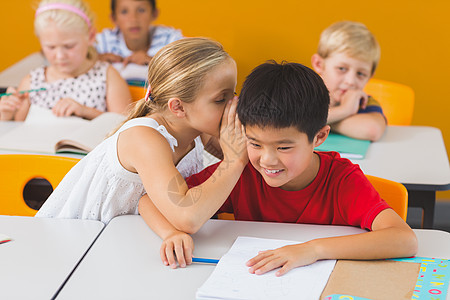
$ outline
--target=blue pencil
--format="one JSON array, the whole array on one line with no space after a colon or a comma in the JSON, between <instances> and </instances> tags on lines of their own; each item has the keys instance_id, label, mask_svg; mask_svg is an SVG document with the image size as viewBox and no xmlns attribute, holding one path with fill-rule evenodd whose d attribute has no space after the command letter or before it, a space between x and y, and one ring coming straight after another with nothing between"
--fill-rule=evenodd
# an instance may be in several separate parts
<instances>
[{"instance_id":1,"label":"blue pencil","mask_svg":"<svg viewBox=\"0 0 450 300\"><path fill-rule=\"evenodd\" d=\"M193 257L192 260L192 262L201 263L207 263L216 264L220 261L218 259L214 259L204 258Z\"/></svg>"}]
</instances>

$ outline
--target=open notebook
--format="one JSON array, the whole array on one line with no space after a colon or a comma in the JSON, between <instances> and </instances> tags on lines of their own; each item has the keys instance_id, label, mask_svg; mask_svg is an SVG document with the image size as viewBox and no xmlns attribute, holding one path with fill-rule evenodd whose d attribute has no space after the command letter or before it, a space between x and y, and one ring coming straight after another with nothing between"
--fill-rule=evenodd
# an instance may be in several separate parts
<instances>
[{"instance_id":1,"label":"open notebook","mask_svg":"<svg viewBox=\"0 0 450 300\"><path fill-rule=\"evenodd\" d=\"M258 251L278 248L287 245L300 243L296 241L292 241L246 237L239 236L228 252L221 258L214 271L203 285L197 290L196 299L200 300L213 299L256 299L260 300L269 299L275 299L279 300L288 299L319 299L322 292L335 265L336 260L329 260L319 261L310 265L293 269L283 276L275 277L275 270L262 275L249 274L248 268L245 264L249 259L257 255Z\"/></svg>"},{"instance_id":2,"label":"open notebook","mask_svg":"<svg viewBox=\"0 0 450 300\"><path fill-rule=\"evenodd\" d=\"M127 117L117 113L104 113L92 120L87 120L77 117L56 117L50 110L32 105L30 108L26 121L20 125L6 133L0 136L0 149L53 154L66 152L84 154L89 152L105 139L105 137L121 123Z\"/></svg>"},{"instance_id":3,"label":"open notebook","mask_svg":"<svg viewBox=\"0 0 450 300\"><path fill-rule=\"evenodd\" d=\"M317 151L335 151L340 153L341 157L352 159L363 159L366 154L371 142L367 140L361 140L348 137L340 134L334 133L330 133L324 143L314 149Z\"/></svg>"}]
</instances>

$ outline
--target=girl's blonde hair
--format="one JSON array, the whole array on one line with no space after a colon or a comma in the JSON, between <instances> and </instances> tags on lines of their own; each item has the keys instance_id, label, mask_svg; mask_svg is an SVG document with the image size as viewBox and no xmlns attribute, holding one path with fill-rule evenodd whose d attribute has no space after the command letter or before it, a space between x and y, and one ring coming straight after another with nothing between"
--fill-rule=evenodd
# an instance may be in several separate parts
<instances>
[{"instance_id":1,"label":"girl's blonde hair","mask_svg":"<svg viewBox=\"0 0 450 300\"><path fill-rule=\"evenodd\" d=\"M34 30L37 37L48 26L49 22L54 22L59 29L66 30L79 30L89 36L94 23L94 15L87 4L80 0L41 0L37 8L37 13L34 22ZM55 9L41 10L51 4L61 4L70 6L75 8L82 12L89 22L89 23L80 15L68 9ZM89 47L87 58L92 58L96 56L95 47Z\"/></svg>"},{"instance_id":2,"label":"girl's blonde hair","mask_svg":"<svg viewBox=\"0 0 450 300\"><path fill-rule=\"evenodd\" d=\"M148 73L148 89L149 97L137 101L129 115L127 121L134 118L146 116L154 112L164 111L170 98L178 98L184 102L189 103L194 101L198 92L202 86L204 78L210 71L231 57L224 50L221 44L206 38L186 38L174 42L163 47L152 59L149 64Z\"/></svg>"},{"instance_id":3,"label":"girl's blonde hair","mask_svg":"<svg viewBox=\"0 0 450 300\"><path fill-rule=\"evenodd\" d=\"M353 58L354 58L369 62L372 66L372 74L374 73L380 58L380 47L375 37L364 24L358 22L346 21L342 21L333 24L324 30L321 35L317 52L322 58L326 58L335 53L340 53L342 52Z\"/></svg>"}]
</instances>

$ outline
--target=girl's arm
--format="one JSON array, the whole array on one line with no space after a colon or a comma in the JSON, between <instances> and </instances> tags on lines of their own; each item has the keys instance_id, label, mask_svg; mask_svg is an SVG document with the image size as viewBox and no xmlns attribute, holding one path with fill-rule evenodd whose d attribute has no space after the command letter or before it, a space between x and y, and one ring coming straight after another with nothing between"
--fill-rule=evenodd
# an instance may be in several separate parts
<instances>
[{"instance_id":1,"label":"girl's arm","mask_svg":"<svg viewBox=\"0 0 450 300\"><path fill-rule=\"evenodd\" d=\"M124 114L126 114L128 106L132 103L131 96L128 85L124 79L120 75L117 70L110 66L109 65L107 72L107 89L106 94L107 112L114 112Z\"/></svg>"},{"instance_id":2,"label":"girl's arm","mask_svg":"<svg viewBox=\"0 0 450 300\"><path fill-rule=\"evenodd\" d=\"M221 144L224 154L224 159L211 177L202 184L194 188L189 189L185 181L175 167L173 161L173 153L164 137L154 130L146 127L136 127L123 132L119 137L118 146L119 160L126 169L137 172L141 178L148 195L157 208L176 229L189 233L194 233L217 211L229 195L239 178L247 162L246 140L243 129L236 115L237 98L227 104L221 126Z\"/></svg>"},{"instance_id":3,"label":"girl's arm","mask_svg":"<svg viewBox=\"0 0 450 300\"><path fill-rule=\"evenodd\" d=\"M155 206L146 194L139 200L139 213L147 224L154 232L160 236L163 241L160 250L161 259L165 265L173 268L177 267L177 260L180 267L184 267L192 263L192 255L194 248L193 239L187 234L178 230L171 224L166 219Z\"/></svg>"},{"instance_id":4,"label":"girl's arm","mask_svg":"<svg viewBox=\"0 0 450 300\"><path fill-rule=\"evenodd\" d=\"M277 271L276 275L281 276L293 268L311 264L318 260L329 259L347 259L362 260L381 259L399 257L407 257L415 255L418 249L417 239L415 234L402 218L397 215L392 209L384 209L374 220L372 226L373 231L354 235L326 238L312 240L302 244L287 246L277 249L262 252L247 262L250 273L261 274L276 268L281 267L281 269Z\"/></svg>"}]
</instances>

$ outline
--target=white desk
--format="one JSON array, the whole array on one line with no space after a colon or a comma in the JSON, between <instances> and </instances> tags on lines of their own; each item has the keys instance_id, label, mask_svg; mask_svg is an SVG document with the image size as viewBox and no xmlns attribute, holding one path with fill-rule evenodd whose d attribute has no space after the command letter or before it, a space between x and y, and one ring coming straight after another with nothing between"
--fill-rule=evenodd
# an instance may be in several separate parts
<instances>
[{"instance_id":1,"label":"white desk","mask_svg":"<svg viewBox=\"0 0 450 300\"><path fill-rule=\"evenodd\" d=\"M140 216L119 216L110 222L59 294L56 299L195 299L196 290L209 276L214 269L212 265L192 264L186 268L173 270L163 265L159 256L160 238L150 230ZM364 231L353 227L271 223L216 220L209 220L198 233L193 236L195 245L194 255L201 257L219 258L228 251L237 236L250 236L304 241L315 238L353 234ZM419 256L450 257L450 233L434 230L415 230L419 241ZM438 242L440 247L435 247Z\"/></svg>"},{"instance_id":2,"label":"white desk","mask_svg":"<svg viewBox=\"0 0 450 300\"><path fill-rule=\"evenodd\" d=\"M423 228L432 228L434 216L435 198L436 191L446 190L450 190L450 167L446 149L441 132L437 128L422 126L388 126L384 135L380 140L371 144L364 160L352 160L355 164L359 164L364 173L399 182L405 185L409 193L409 206L420 207L423 209Z\"/></svg>"},{"instance_id":3,"label":"white desk","mask_svg":"<svg viewBox=\"0 0 450 300\"><path fill-rule=\"evenodd\" d=\"M27 217L0 216L0 232L9 236L14 240L0 245L0 294L2 299L51 299L58 291L104 227L103 223L97 221L50 219L46 219Z\"/></svg>"}]
</instances>

